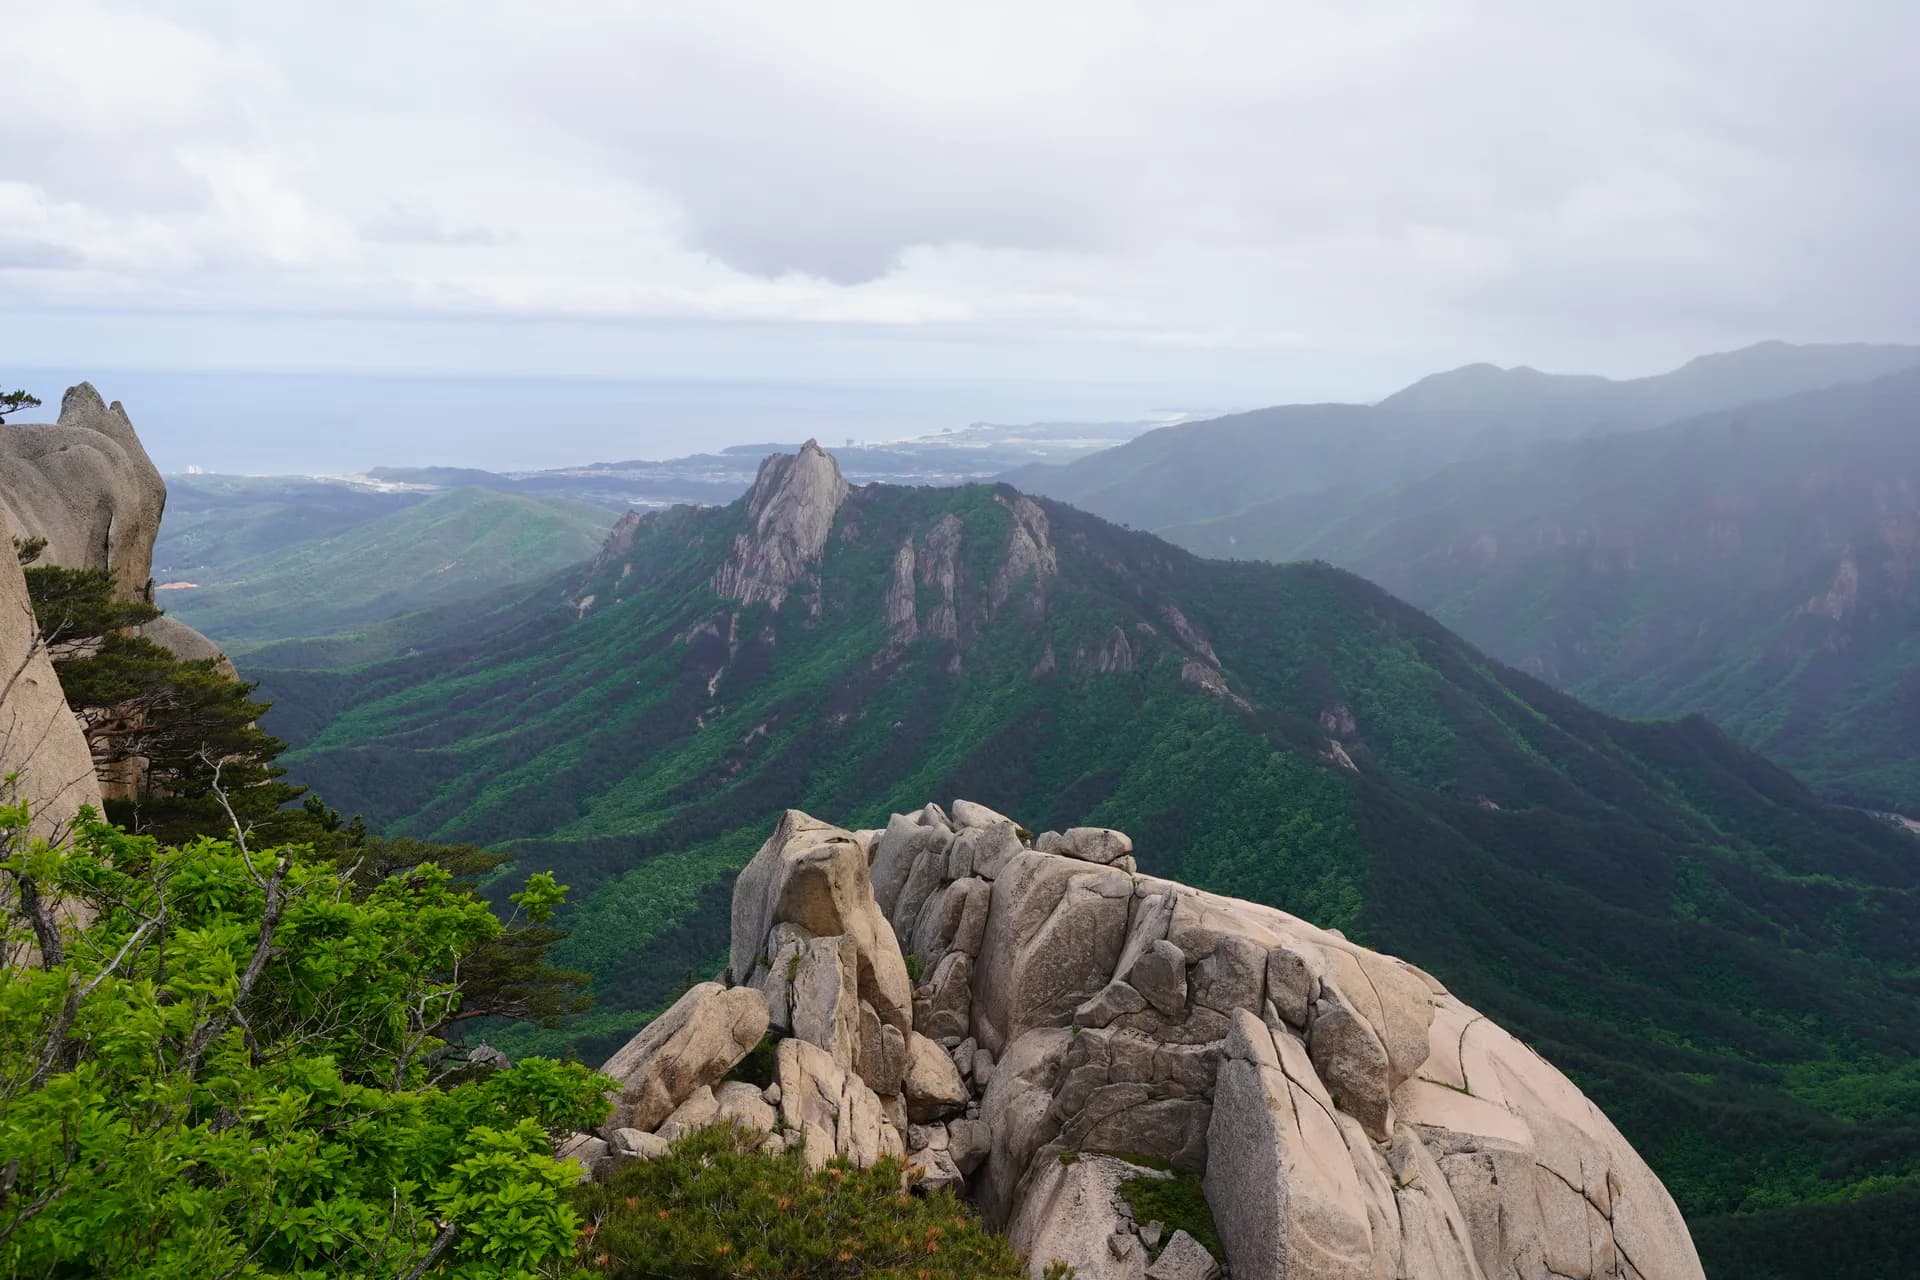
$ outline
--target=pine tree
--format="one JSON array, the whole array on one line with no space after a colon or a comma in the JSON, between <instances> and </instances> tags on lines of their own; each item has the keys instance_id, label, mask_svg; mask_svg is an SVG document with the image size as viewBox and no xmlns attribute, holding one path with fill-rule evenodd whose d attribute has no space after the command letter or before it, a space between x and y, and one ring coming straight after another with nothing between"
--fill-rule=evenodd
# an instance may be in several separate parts
<instances>
[{"instance_id":1,"label":"pine tree","mask_svg":"<svg viewBox=\"0 0 1920 1280\"><path fill-rule=\"evenodd\" d=\"M5 415L37 407L42 403L40 399L23 390L17 390L10 392L0 392L0 422L4 422Z\"/></svg>"}]
</instances>

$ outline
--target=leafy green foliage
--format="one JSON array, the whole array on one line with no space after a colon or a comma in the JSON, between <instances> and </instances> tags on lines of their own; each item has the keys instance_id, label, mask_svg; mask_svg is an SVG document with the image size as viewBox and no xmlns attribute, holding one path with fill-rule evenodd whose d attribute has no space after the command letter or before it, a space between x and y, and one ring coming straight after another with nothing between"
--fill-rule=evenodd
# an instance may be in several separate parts
<instances>
[{"instance_id":1,"label":"leafy green foliage","mask_svg":"<svg viewBox=\"0 0 1920 1280\"><path fill-rule=\"evenodd\" d=\"M579 1260L588 1273L626 1280L743 1280L748 1277L814 1277L820 1280L1016 1280L1025 1273L1007 1241L987 1228L949 1189L925 1195L905 1189L903 1167L891 1158L863 1171L837 1160L818 1172L809 1172L797 1151L769 1157L750 1150L759 1137L723 1124L689 1134L660 1159L628 1163L604 1183L581 1186L573 1201L586 1224Z\"/></svg>"},{"instance_id":2,"label":"leafy green foliage","mask_svg":"<svg viewBox=\"0 0 1920 1280\"><path fill-rule=\"evenodd\" d=\"M16 908L6 923L10 963L0 977L0 1268L9 1274L168 1277L184 1275L530 1277L572 1251L577 1223L564 1195L578 1171L550 1155L553 1136L604 1119L608 1082L577 1066L537 1060L447 1085L451 1059L437 1031L460 1012L459 962L501 934L502 924L445 870L428 863L366 885L302 847L263 849L203 838L173 849L95 822L62 849L27 839L24 807L0 806L0 865Z\"/></svg>"}]
</instances>

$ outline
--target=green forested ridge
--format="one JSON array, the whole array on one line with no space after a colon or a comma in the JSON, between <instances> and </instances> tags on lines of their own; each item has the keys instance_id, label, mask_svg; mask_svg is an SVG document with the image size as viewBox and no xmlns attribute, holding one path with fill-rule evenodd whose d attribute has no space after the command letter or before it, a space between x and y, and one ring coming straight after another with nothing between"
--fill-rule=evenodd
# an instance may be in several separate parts
<instances>
[{"instance_id":1,"label":"green forested ridge","mask_svg":"<svg viewBox=\"0 0 1920 1280\"><path fill-rule=\"evenodd\" d=\"M255 556L198 565L164 563L160 571L198 584L164 592L167 609L235 654L287 636L319 636L356 630L436 604L469 600L590 558L615 520L613 512L584 504L469 488L437 494L368 517L350 500L337 530L323 521L302 539L272 545ZM230 513L225 523L206 516L193 529L236 531ZM185 556L189 534L156 552ZM304 507L281 514L297 525L306 518Z\"/></svg>"},{"instance_id":2,"label":"green forested ridge","mask_svg":"<svg viewBox=\"0 0 1920 1280\"><path fill-rule=\"evenodd\" d=\"M1703 713L1840 802L1920 814L1920 594L1913 589L1920 532L1920 373L1909 372L1732 409L1653 430L1537 444L1456 463L1413 482L1340 496L1277 497L1162 530L1171 539L1203 554L1269 559L1322 558L1355 570L1425 608L1487 651L1624 716Z\"/></svg>"},{"instance_id":3,"label":"green forested ridge","mask_svg":"<svg viewBox=\"0 0 1920 1280\"><path fill-rule=\"evenodd\" d=\"M599 1056L724 952L730 880L787 805L859 826L930 799L967 795L1041 826L1093 821L1132 832L1144 870L1281 906L1418 962L1571 1072L1644 1153L1698 1225L1705 1245L1777 1230L1803 1242L1872 1218L1920 1172L1920 922L1914 840L1867 816L1835 809L1701 720L1639 725L1611 719L1481 655L1421 612L1329 566L1207 562L1060 505L1046 504L1058 571L994 598L1016 498L1008 489L919 490L870 486L842 507L820 568L817 613L804 586L779 611L718 600L707 584L744 520L743 508L671 511L643 520L631 552L410 641L412 651L337 670L253 670L279 704L270 722L298 739L297 774L387 830L514 849L521 871L551 867L574 891L557 960L591 971L600 1008L560 1036L525 1034L515 1044ZM883 606L895 550L951 513L962 525L956 563L958 640L892 641ZM1217 656L1231 698L1196 689L1206 643ZM916 583L922 628L939 602L937 582ZM1359 771L1328 762L1337 735Z\"/></svg>"}]
</instances>

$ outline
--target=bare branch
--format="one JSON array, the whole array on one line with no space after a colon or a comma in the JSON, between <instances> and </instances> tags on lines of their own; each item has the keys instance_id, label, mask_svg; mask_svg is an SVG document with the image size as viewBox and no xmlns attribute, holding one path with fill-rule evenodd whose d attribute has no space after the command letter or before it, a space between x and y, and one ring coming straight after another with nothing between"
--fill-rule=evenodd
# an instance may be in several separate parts
<instances>
[{"instance_id":1,"label":"bare branch","mask_svg":"<svg viewBox=\"0 0 1920 1280\"><path fill-rule=\"evenodd\" d=\"M402 1276L399 1280L417 1280L432 1266L451 1243L457 1231L457 1223L451 1222L444 1223L430 1250L413 1268Z\"/></svg>"}]
</instances>

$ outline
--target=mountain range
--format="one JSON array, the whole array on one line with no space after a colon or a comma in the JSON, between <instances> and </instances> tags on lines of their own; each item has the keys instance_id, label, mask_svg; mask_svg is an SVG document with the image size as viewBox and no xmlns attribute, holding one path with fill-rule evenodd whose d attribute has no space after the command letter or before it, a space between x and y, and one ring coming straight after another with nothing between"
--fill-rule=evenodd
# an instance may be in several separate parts
<instances>
[{"instance_id":1,"label":"mountain range","mask_svg":"<svg viewBox=\"0 0 1920 1280\"><path fill-rule=\"evenodd\" d=\"M764 461L748 494L726 506L629 513L589 564L381 625L357 641L264 645L246 664L276 703L268 726L293 739L295 775L385 831L512 849L522 869L551 868L574 889L561 958L593 973L600 1009L561 1033L507 1032L505 1045L603 1051L725 956L729 884L780 812L794 806L873 826L930 795L965 795L1057 827L1091 823L1131 830L1142 871L1275 905L1425 966L1573 1075L1644 1154L1687 1212L1710 1272L1756 1253L1814 1254L1907 1212L1920 1162L1915 1066L1920 1045L1920 867L1910 835L1870 816L1834 806L1700 717L1656 724L1616 720L1491 657L1380 588L1331 565L1206 561L1159 539L1006 486L850 486L828 454L813 445Z\"/></svg>"},{"instance_id":2,"label":"mountain range","mask_svg":"<svg viewBox=\"0 0 1920 1280\"><path fill-rule=\"evenodd\" d=\"M1202 555L1280 560L1319 559L1354 570L1428 611L1488 652L1610 711L1631 716L1705 714L1843 803L1920 815L1920 686L1914 679L1912 571L1920 508L1920 348L1773 345L1700 359L1663 376L1624 382L1474 366L1426 379L1374 406L1294 406L1158 431L1063 468L1022 471L1022 483L1164 536Z\"/></svg>"}]
</instances>

